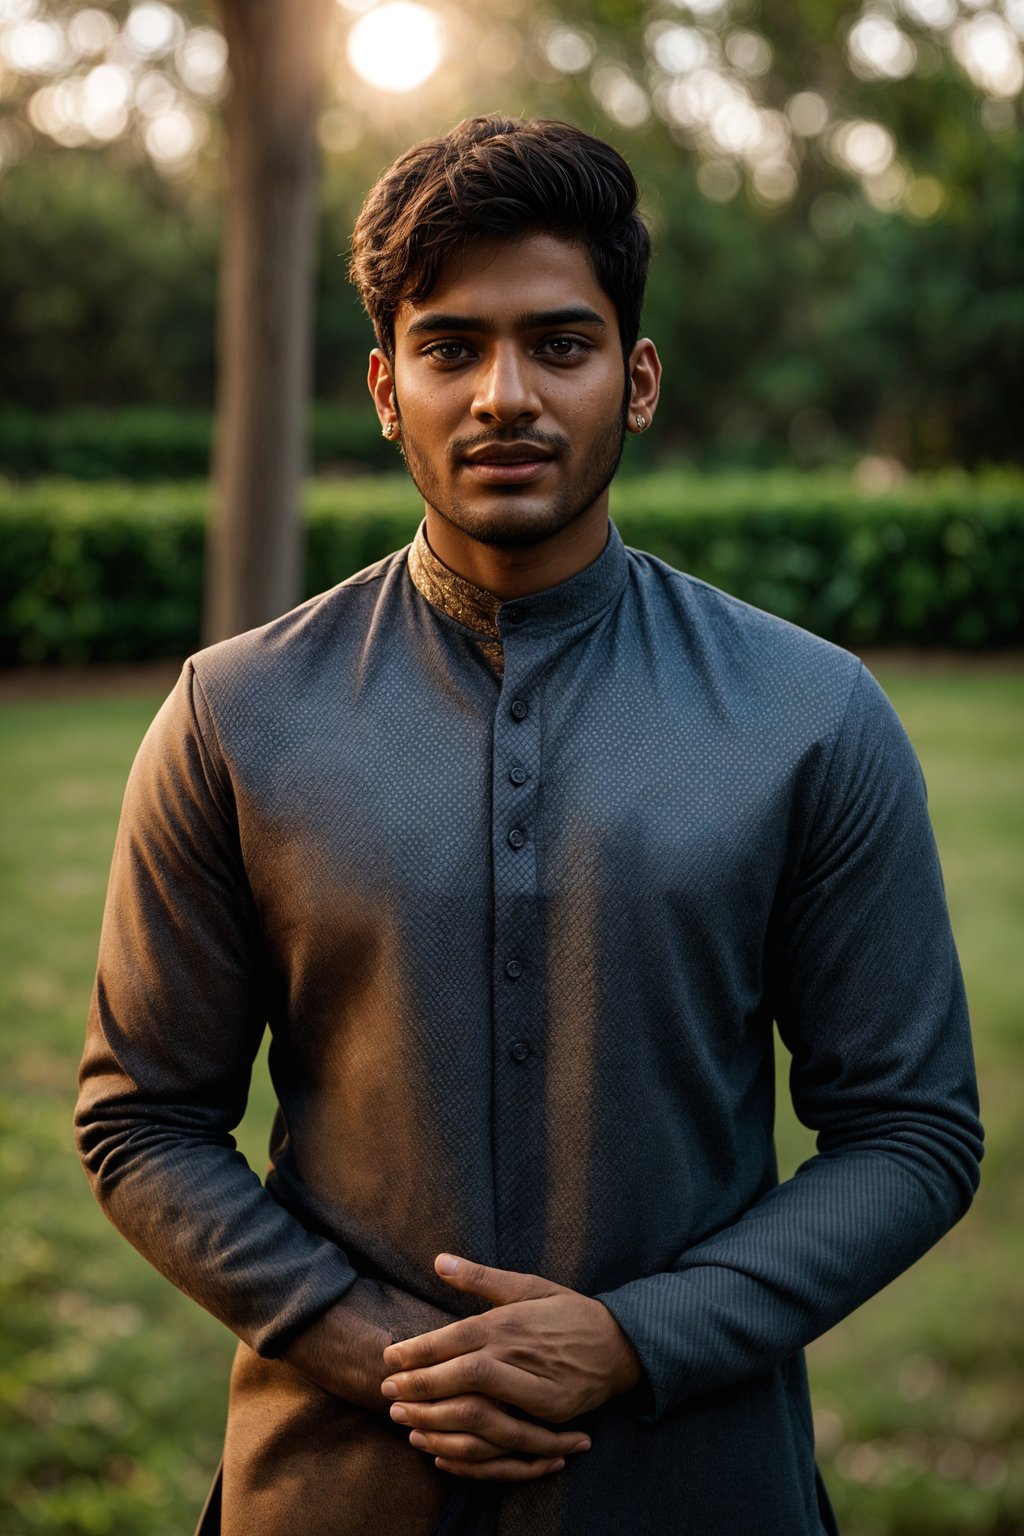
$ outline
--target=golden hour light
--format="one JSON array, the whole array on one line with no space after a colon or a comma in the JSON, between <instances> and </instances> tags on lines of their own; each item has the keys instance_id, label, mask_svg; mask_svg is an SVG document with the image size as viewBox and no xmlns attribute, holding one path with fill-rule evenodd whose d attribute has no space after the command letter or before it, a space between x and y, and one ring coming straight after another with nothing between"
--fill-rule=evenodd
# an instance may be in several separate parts
<instances>
[{"instance_id":1,"label":"golden hour light","mask_svg":"<svg viewBox=\"0 0 1024 1536\"><path fill-rule=\"evenodd\" d=\"M349 35L347 51L349 61L358 75L368 83L380 89L395 92L405 92L416 88L433 74L443 57L444 45L440 20L432 10L411 0L393 0L366 13L355 22Z\"/></svg>"}]
</instances>

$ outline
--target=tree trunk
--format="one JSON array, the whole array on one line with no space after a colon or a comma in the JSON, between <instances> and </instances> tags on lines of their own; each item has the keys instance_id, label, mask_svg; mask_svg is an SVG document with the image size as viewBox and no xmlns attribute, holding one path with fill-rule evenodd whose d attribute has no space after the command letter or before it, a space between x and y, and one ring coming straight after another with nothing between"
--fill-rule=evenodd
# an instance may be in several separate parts
<instances>
[{"instance_id":1,"label":"tree trunk","mask_svg":"<svg viewBox=\"0 0 1024 1536\"><path fill-rule=\"evenodd\" d=\"M217 0L228 48L231 88L225 111L228 141L225 222L220 273L217 406L213 468L213 511L207 545L204 635L207 644L263 623L287 610L301 598L303 544L300 505L306 446L306 415L310 384L313 258L318 172L316 125L329 35L330 0Z\"/></svg>"}]
</instances>

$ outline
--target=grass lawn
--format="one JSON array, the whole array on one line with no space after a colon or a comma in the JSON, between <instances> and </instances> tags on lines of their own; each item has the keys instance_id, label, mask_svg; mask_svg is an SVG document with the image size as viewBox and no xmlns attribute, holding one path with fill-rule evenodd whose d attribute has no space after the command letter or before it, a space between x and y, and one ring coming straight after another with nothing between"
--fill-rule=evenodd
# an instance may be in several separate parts
<instances>
[{"instance_id":1,"label":"grass lawn","mask_svg":"<svg viewBox=\"0 0 1024 1536\"><path fill-rule=\"evenodd\" d=\"M126 770L158 697L113 697L0 702L0 787L5 813L0 841L0 994L8 1062L0 1113L0 1188L5 1213L0 1258L0 1526L5 1536L180 1536L191 1529L219 1454L232 1340L221 1327L167 1285L109 1226L91 1200L71 1145L70 1114L112 840ZM972 1010L989 1146L981 1191L969 1218L911 1271L811 1349L821 1463L847 1536L1014 1536L1024 1531L1024 1189L1017 1172L1024 1158L1024 668L923 668L889 662L876 672L902 715L923 763ZM261 1167L271 1099L262 1076L239 1140L250 1159ZM810 1138L783 1106L779 1132L781 1162L788 1171L811 1150Z\"/></svg>"}]
</instances>

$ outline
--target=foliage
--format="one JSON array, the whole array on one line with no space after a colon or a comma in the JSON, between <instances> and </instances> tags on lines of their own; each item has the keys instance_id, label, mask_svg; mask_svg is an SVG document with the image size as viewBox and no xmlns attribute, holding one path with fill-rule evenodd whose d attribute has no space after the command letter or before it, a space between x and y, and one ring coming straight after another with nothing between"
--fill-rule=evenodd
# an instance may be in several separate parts
<instances>
[{"instance_id":1,"label":"foliage","mask_svg":"<svg viewBox=\"0 0 1024 1536\"><path fill-rule=\"evenodd\" d=\"M209 406L213 396L218 221L208 201L184 198L153 175L131 175L92 156L49 154L16 169L3 178L3 236L0 240L0 400L36 410L71 404L109 405L138 401Z\"/></svg>"},{"instance_id":2,"label":"foliage","mask_svg":"<svg viewBox=\"0 0 1024 1536\"><path fill-rule=\"evenodd\" d=\"M663 402L654 433L658 441L694 460L752 467L794 463L802 467L850 461L866 448L918 467L1022 460L1022 442L1014 406L1024 349L1024 282L1012 262L1024 239L1024 139L993 149L963 173L971 184L937 217L922 223L895 217L809 181L793 205L766 219L739 201L716 204L702 199L688 171L662 156L648 171L644 184L656 223L645 330L655 337L666 365Z\"/></svg>"},{"instance_id":3,"label":"foliage","mask_svg":"<svg viewBox=\"0 0 1024 1536\"><path fill-rule=\"evenodd\" d=\"M0 1525L7 1536L176 1536L191 1529L220 1452L232 1338L146 1265L106 1222L89 1195L71 1146L70 1115L114 829L130 757L160 700L153 695L0 703L0 795L19 809L0 828L0 1012L8 1054L0 1145L0 1195L6 1215L0 1269ZM1022 1015L1024 984L1018 935L1024 910L1024 673L959 665L913 672L878 670L922 758L973 1018L984 1117L989 1139L980 1192L969 1216L921 1263L811 1348L810 1365L821 1463L845 1536L1007 1536L1024 1528L1021 1384L1024 1374L1019 1305L1024 1246ZM261 1061L238 1142L254 1167L263 1167L273 1099ZM808 1154L809 1133L791 1116L784 1088L786 1059L780 1052L780 1169L784 1177Z\"/></svg>"},{"instance_id":4,"label":"foliage","mask_svg":"<svg viewBox=\"0 0 1024 1536\"><path fill-rule=\"evenodd\" d=\"M846 478L828 475L699 478L665 473L623 480L614 490L615 518L625 540L746 600L843 644L989 647L1019 643L1024 635L1024 478L1008 471L980 477L950 474L910 481L884 494L869 495ZM184 654L198 644L207 490L201 483L144 486L44 481L0 490L0 658L4 663L123 661ZM375 477L360 480L310 482L307 497L307 593L321 591L409 541L422 508L407 478Z\"/></svg>"},{"instance_id":5,"label":"foliage","mask_svg":"<svg viewBox=\"0 0 1024 1536\"><path fill-rule=\"evenodd\" d=\"M82 481L121 479L144 482L203 478L209 470L214 431L213 415L209 412L146 405L125 407L115 411L83 406L47 413L0 407L0 473L20 478L67 477ZM395 449L383 440L376 417L368 401L357 406L317 404L311 413L310 452L313 465L318 469L379 471L395 467Z\"/></svg>"}]
</instances>

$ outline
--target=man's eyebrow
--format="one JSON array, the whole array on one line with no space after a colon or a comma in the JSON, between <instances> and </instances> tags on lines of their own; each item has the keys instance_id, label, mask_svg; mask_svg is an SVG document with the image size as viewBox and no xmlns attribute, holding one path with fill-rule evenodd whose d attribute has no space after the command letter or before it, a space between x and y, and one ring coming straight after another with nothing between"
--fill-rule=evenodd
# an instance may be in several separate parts
<instances>
[{"instance_id":1,"label":"man's eyebrow","mask_svg":"<svg viewBox=\"0 0 1024 1536\"><path fill-rule=\"evenodd\" d=\"M474 332L480 334L493 334L496 329L494 323L479 316L441 312L428 312L411 323L406 330L406 335L411 337L429 333L448 332ZM558 309L521 313L516 320L517 328L524 330L572 324L583 324L605 328L608 324L602 316L587 306L570 306Z\"/></svg>"}]
</instances>

